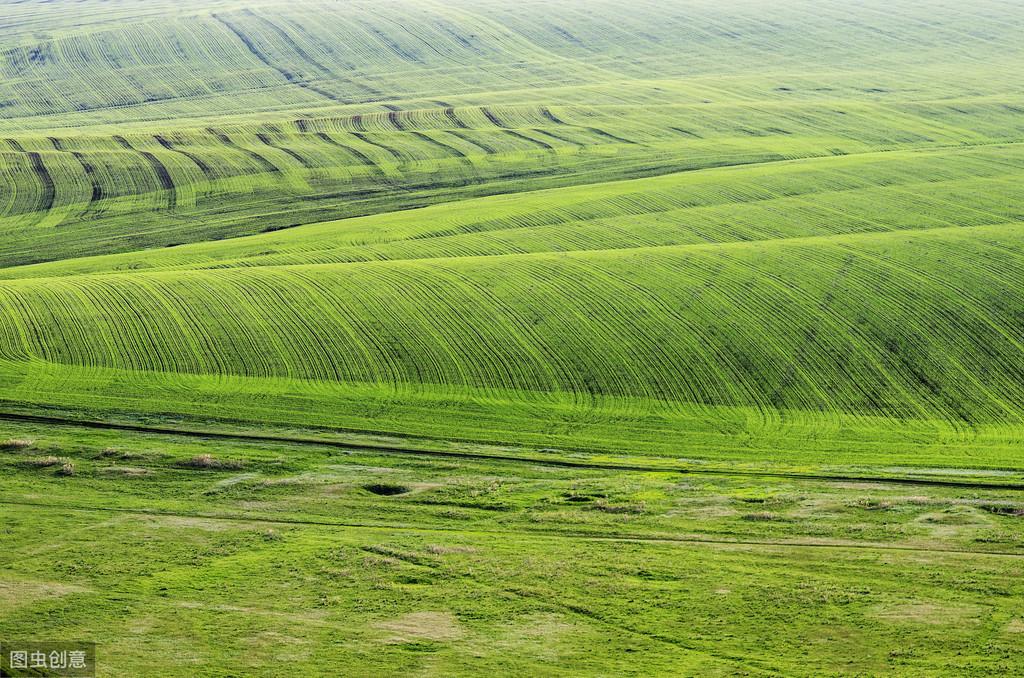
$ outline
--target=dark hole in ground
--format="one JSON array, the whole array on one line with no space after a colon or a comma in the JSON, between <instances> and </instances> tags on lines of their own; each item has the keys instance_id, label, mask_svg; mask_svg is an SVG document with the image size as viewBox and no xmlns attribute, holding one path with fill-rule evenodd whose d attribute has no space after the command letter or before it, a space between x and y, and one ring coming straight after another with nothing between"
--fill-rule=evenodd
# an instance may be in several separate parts
<instances>
[{"instance_id":1,"label":"dark hole in ground","mask_svg":"<svg viewBox=\"0 0 1024 678\"><path fill-rule=\"evenodd\" d=\"M364 485L364 489L375 494L383 496L393 496L408 493L410 488L400 485L376 483L374 484Z\"/></svg>"}]
</instances>

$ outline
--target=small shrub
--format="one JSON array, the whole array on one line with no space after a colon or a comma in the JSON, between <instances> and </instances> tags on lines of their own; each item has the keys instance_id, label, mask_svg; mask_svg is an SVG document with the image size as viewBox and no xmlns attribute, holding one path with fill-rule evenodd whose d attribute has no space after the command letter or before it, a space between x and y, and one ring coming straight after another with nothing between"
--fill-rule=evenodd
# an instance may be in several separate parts
<instances>
[{"instance_id":1,"label":"small shrub","mask_svg":"<svg viewBox=\"0 0 1024 678\"><path fill-rule=\"evenodd\" d=\"M592 509L613 514L643 514L646 510L646 503L642 501L634 504L611 504L602 498L592 505Z\"/></svg>"},{"instance_id":2,"label":"small shrub","mask_svg":"<svg viewBox=\"0 0 1024 678\"><path fill-rule=\"evenodd\" d=\"M24 463L29 466L42 468L54 466L60 464L62 460L60 458L53 456L47 456L45 457L39 457L27 460Z\"/></svg>"},{"instance_id":3,"label":"small shrub","mask_svg":"<svg viewBox=\"0 0 1024 678\"><path fill-rule=\"evenodd\" d=\"M442 555L458 553L468 554L477 552L476 548L470 546L458 545L447 545L431 544L426 547L428 552L437 555Z\"/></svg>"},{"instance_id":4,"label":"small shrub","mask_svg":"<svg viewBox=\"0 0 1024 678\"><path fill-rule=\"evenodd\" d=\"M182 467L200 469L236 469L242 466L241 462L216 459L210 454L201 454L178 464Z\"/></svg>"},{"instance_id":5,"label":"small shrub","mask_svg":"<svg viewBox=\"0 0 1024 678\"><path fill-rule=\"evenodd\" d=\"M197 455L183 464L195 468L209 468L214 466L215 462L211 454L201 454L203 455Z\"/></svg>"},{"instance_id":6,"label":"small shrub","mask_svg":"<svg viewBox=\"0 0 1024 678\"><path fill-rule=\"evenodd\" d=\"M863 497L858 499L854 502L854 506L867 510L888 510L892 508L892 503L888 501L880 499Z\"/></svg>"},{"instance_id":7,"label":"small shrub","mask_svg":"<svg viewBox=\"0 0 1024 678\"><path fill-rule=\"evenodd\" d=\"M761 522L778 520L778 516L776 514L769 512L758 512L745 514L740 518L749 521Z\"/></svg>"},{"instance_id":8,"label":"small shrub","mask_svg":"<svg viewBox=\"0 0 1024 678\"><path fill-rule=\"evenodd\" d=\"M59 476L73 476L75 472L75 468L73 463L69 462L64 462L61 466L56 473Z\"/></svg>"},{"instance_id":9,"label":"small shrub","mask_svg":"<svg viewBox=\"0 0 1024 678\"><path fill-rule=\"evenodd\" d=\"M981 504L979 507L984 510L995 515L1019 517L1024 516L1024 507L1008 504Z\"/></svg>"},{"instance_id":10,"label":"small shrub","mask_svg":"<svg viewBox=\"0 0 1024 678\"><path fill-rule=\"evenodd\" d=\"M121 450L117 448L109 447L102 450L98 455L100 458L129 459L135 458L139 456L138 454Z\"/></svg>"},{"instance_id":11,"label":"small shrub","mask_svg":"<svg viewBox=\"0 0 1024 678\"><path fill-rule=\"evenodd\" d=\"M152 475L152 470L146 468L122 466L113 466L100 469L102 473L110 475L117 475L125 477L140 477Z\"/></svg>"}]
</instances>

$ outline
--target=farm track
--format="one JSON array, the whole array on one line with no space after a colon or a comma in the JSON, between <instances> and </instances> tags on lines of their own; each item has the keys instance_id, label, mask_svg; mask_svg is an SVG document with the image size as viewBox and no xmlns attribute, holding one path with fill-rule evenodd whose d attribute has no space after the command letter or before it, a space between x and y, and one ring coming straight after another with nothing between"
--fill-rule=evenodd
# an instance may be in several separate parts
<instances>
[{"instance_id":1,"label":"farm track","mask_svg":"<svg viewBox=\"0 0 1024 678\"><path fill-rule=\"evenodd\" d=\"M767 478L801 481L890 484L988 490L1024 491L1024 483L975 482L900 476L881 476L715 469L654 464L625 464L515 455L465 452L448 450L434 450L408 446L366 444L293 436L202 430L97 421L24 414L0 412L0 420L27 423L204 439L231 440L240 442L273 443L389 454L464 459L568 468L650 473L676 473L686 475ZM351 431L358 434L381 435L372 431ZM575 452L587 453L581 448Z\"/></svg>"},{"instance_id":2,"label":"farm track","mask_svg":"<svg viewBox=\"0 0 1024 678\"><path fill-rule=\"evenodd\" d=\"M562 539L578 541L754 547L901 552L939 554L943 555L1001 557L1019 559L1024 558L1024 552L973 550L892 544L833 542L808 542L776 540L719 539L699 536L671 536L616 533L612 534L534 529L512 530L448 527L396 524L351 522L279 517L235 515L218 513L94 506L26 501L0 498L0 505L27 507L58 511L103 512L150 516L165 516L240 523L291 525L377 531L427 533L450 533L490 536L510 535L548 539Z\"/></svg>"}]
</instances>

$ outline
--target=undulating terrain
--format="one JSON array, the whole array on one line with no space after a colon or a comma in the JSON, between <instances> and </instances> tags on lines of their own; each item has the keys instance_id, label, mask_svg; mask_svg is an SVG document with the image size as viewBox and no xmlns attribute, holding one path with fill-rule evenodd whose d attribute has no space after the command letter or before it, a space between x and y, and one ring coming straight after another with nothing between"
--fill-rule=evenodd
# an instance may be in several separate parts
<instances>
[{"instance_id":1,"label":"undulating terrain","mask_svg":"<svg viewBox=\"0 0 1024 678\"><path fill-rule=\"evenodd\" d=\"M0 593L0 638L95 639L99 675L1013 675L1024 667L1024 171L1024 5L1007 1L670 0L666 1L360 0L0 0Z\"/></svg>"}]
</instances>

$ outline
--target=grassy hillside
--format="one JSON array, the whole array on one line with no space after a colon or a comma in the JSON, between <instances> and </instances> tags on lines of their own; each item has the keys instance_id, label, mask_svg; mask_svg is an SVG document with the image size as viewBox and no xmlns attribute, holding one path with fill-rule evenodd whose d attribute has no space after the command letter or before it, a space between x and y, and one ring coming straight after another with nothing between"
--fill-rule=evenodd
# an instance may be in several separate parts
<instances>
[{"instance_id":1,"label":"grassy hillside","mask_svg":"<svg viewBox=\"0 0 1024 678\"><path fill-rule=\"evenodd\" d=\"M676 0L657 2L198 0L0 1L0 504L14 516L0 536L0 639L43 624L75 638L94 632L109 656L108 675L309 675L337 663L360 675L735 675L1018 674L1017 641L1024 457L1024 7L1004 0L895 2ZM56 542L62 525L83 530L70 545Z\"/></svg>"},{"instance_id":2,"label":"grassy hillside","mask_svg":"<svg viewBox=\"0 0 1024 678\"><path fill-rule=\"evenodd\" d=\"M15 4L7 27L2 203L0 376L10 408L52 407L96 417L164 416L272 426L311 426L590 449L733 455L783 446L799 461L841 453L877 454L880 440L908 451L937 443L932 461L955 465L980 445L988 464L1011 465L1021 422L1020 298L1021 138L1019 12L998 3L966 10L939 3L890 11L790 2L768 21L752 5L646 4L626 18L611 6L488 6L264 4L32 7L51 17L45 29ZM956 69L982 66L987 78L966 85Z\"/></svg>"},{"instance_id":3,"label":"grassy hillside","mask_svg":"<svg viewBox=\"0 0 1024 678\"><path fill-rule=\"evenodd\" d=\"M876 455L878 443L935 444L930 462L954 465L980 453L989 465L1014 465L1021 420L1020 290L1024 268L1019 228L1020 145L994 146L852 155L773 163L479 199L403 212L307 226L236 240L6 269L0 289L6 311L0 353L7 366L7 401L83 409L100 418L134 412L291 426L304 425L532 444L678 454L680 441L729 451L786 445L771 454L795 462L821 460L835 453Z\"/></svg>"},{"instance_id":4,"label":"grassy hillside","mask_svg":"<svg viewBox=\"0 0 1024 678\"><path fill-rule=\"evenodd\" d=\"M897 8L866 5L849 18L842 4L783 2L767 20L756 3L640 3L625 17L612 5L472 3L184 3L76 3L73 9L5 2L10 19L0 30L5 49L0 59L0 153L5 189L0 195L0 266L208 240L479 195L666 173L730 164L902 148L1018 141L1022 136L1018 31L1019 17L1000 3ZM985 82L964 84L962 69L984 63Z\"/></svg>"}]
</instances>

